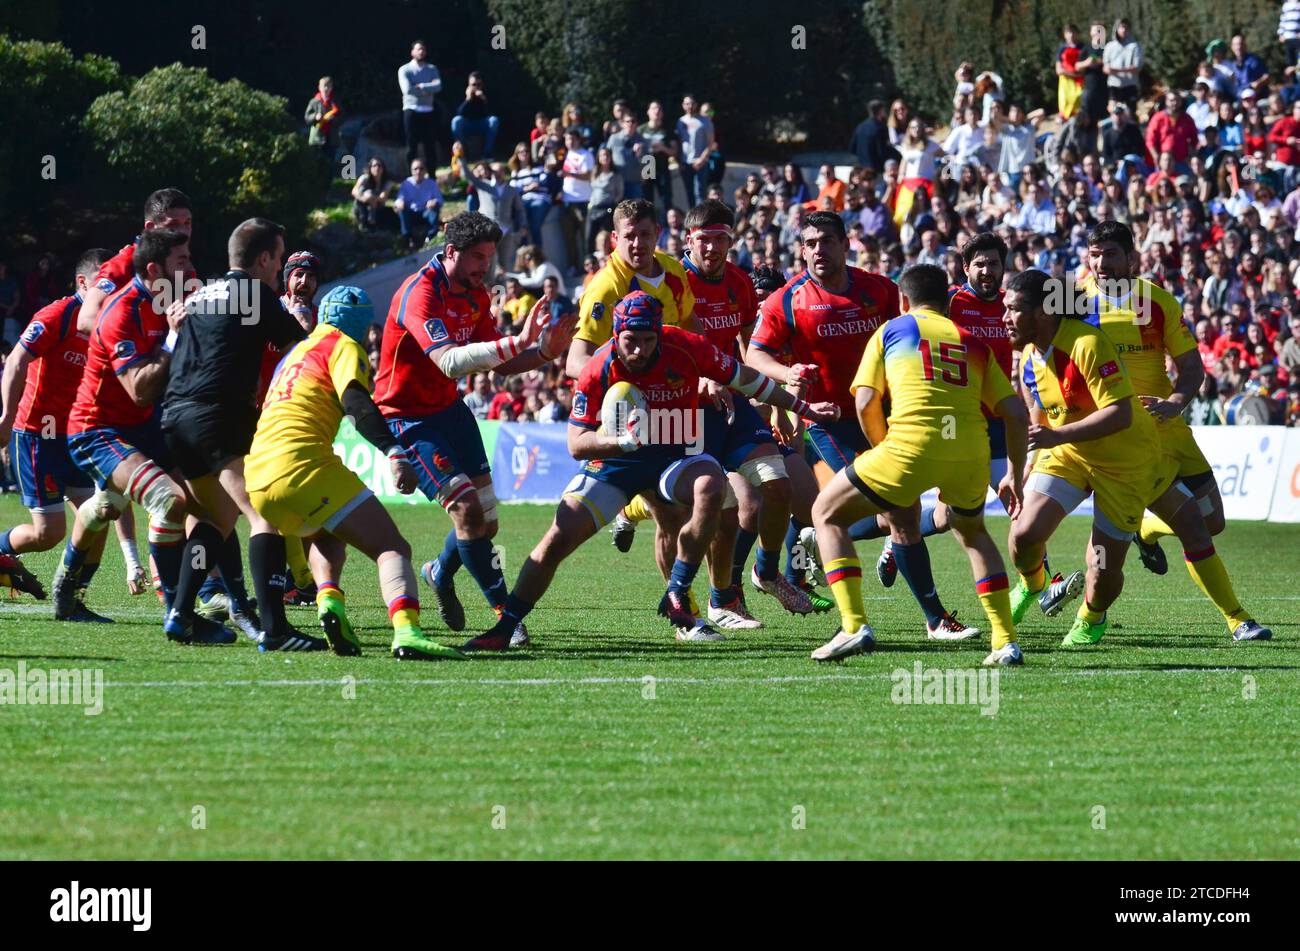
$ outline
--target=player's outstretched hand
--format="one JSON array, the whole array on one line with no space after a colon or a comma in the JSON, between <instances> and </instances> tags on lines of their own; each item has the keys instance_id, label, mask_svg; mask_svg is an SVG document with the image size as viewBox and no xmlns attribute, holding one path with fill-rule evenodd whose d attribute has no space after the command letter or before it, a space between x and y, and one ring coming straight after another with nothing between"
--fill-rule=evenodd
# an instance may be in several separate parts
<instances>
[{"instance_id":1,"label":"player's outstretched hand","mask_svg":"<svg viewBox=\"0 0 1300 951\"><path fill-rule=\"evenodd\" d=\"M731 391L728 387L710 379L702 378L699 383L699 393L708 399L716 409L727 414L729 418L734 415L734 405Z\"/></svg>"},{"instance_id":2,"label":"player's outstretched hand","mask_svg":"<svg viewBox=\"0 0 1300 951\"><path fill-rule=\"evenodd\" d=\"M535 304L529 312L519 336L521 350L529 347L540 338L549 320L551 299L544 294Z\"/></svg>"},{"instance_id":3,"label":"player's outstretched hand","mask_svg":"<svg viewBox=\"0 0 1300 951\"><path fill-rule=\"evenodd\" d=\"M390 467L395 486L401 495L411 495L417 486L418 479L414 468L408 458L404 456L390 458Z\"/></svg>"},{"instance_id":4,"label":"player's outstretched hand","mask_svg":"<svg viewBox=\"0 0 1300 951\"><path fill-rule=\"evenodd\" d=\"M184 301L179 299L171 302L166 309L166 316L169 327L172 331L179 332L185 320L186 314Z\"/></svg>"},{"instance_id":5,"label":"player's outstretched hand","mask_svg":"<svg viewBox=\"0 0 1300 951\"><path fill-rule=\"evenodd\" d=\"M543 356L549 355L553 359L562 355L568 347L575 331L578 318L577 311L569 310L558 318L545 323L543 331L539 339L539 347ZM539 304L544 303L548 306L546 312L549 316L551 299L544 298Z\"/></svg>"},{"instance_id":6,"label":"player's outstretched hand","mask_svg":"<svg viewBox=\"0 0 1300 951\"><path fill-rule=\"evenodd\" d=\"M806 419L818 423L831 422L839 419L841 414L839 406L830 402L812 403L804 415Z\"/></svg>"},{"instance_id":7,"label":"player's outstretched hand","mask_svg":"<svg viewBox=\"0 0 1300 951\"><path fill-rule=\"evenodd\" d=\"M1049 427L1031 423L1028 428L1028 450L1051 449L1064 443L1054 430Z\"/></svg>"},{"instance_id":8,"label":"player's outstretched hand","mask_svg":"<svg viewBox=\"0 0 1300 951\"><path fill-rule=\"evenodd\" d=\"M1151 416L1159 421L1166 421L1178 415L1182 411L1178 405L1168 400L1150 396L1139 396L1142 405Z\"/></svg>"},{"instance_id":9,"label":"player's outstretched hand","mask_svg":"<svg viewBox=\"0 0 1300 951\"><path fill-rule=\"evenodd\" d=\"M1023 506L1023 485L1011 473L1007 473L1000 482L997 493L999 498L1011 519L1015 521Z\"/></svg>"}]
</instances>

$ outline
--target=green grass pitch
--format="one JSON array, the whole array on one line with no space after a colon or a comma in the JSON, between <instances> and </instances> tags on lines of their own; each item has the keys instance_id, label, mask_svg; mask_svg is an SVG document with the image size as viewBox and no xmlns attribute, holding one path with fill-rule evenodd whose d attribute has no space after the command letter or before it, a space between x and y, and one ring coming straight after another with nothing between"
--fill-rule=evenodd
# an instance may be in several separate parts
<instances>
[{"instance_id":1,"label":"green grass pitch","mask_svg":"<svg viewBox=\"0 0 1300 951\"><path fill-rule=\"evenodd\" d=\"M1130 557L1128 583L1102 646L1080 652L1057 648L1070 620L1031 614L1020 633L1028 665L1000 673L997 715L983 715L977 705L895 704L892 670L978 666L988 647L927 643L919 613L902 582L885 593L868 568L865 591L880 650L835 666L816 665L807 654L833 632L834 615L795 619L752 590L749 605L769 626L719 644L677 644L654 610L661 591L646 530L624 556L598 535L561 568L555 586L528 621L536 647L528 652L456 663L401 664L388 657L389 632L372 564L353 553L343 580L366 656L261 655L246 641L228 648L182 648L165 643L153 594L133 599L125 591L120 553L112 542L88 603L119 620L115 626L61 625L30 597L0 605L0 667L102 668L104 710L96 717L70 706L0 706L0 858L1286 858L1300 853L1300 740L1294 727L1300 700L1300 589L1295 582L1300 527L1234 522L1217 542L1244 602L1276 633L1273 643L1237 645L1182 568L1175 543L1164 541L1172 571L1157 579ZM930 540L937 581L948 605L986 629L964 556L950 537ZM550 506L505 506L500 541L509 581L550 520ZM423 505L393 509L419 560L431 556L448 525L440 509ZM1069 518L1053 548L1054 568L1080 566L1087 522ZM457 578L473 631L486 628L490 614L467 575ZM0 526L26 519L13 495L0 500ZM56 555L25 558L48 585ZM311 630L315 612L291 608L291 621ZM995 537L1005 539L1007 520L992 520ZM425 628L439 630L430 607ZM877 549L862 545L867 566Z\"/></svg>"}]
</instances>

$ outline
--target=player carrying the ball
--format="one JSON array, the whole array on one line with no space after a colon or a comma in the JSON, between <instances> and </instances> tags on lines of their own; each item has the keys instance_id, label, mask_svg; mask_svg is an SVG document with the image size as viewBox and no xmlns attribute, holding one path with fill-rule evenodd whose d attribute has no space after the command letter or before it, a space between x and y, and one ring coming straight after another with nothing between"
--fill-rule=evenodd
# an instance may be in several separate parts
<instances>
[{"instance_id":1,"label":"player carrying the ball","mask_svg":"<svg viewBox=\"0 0 1300 951\"><path fill-rule=\"evenodd\" d=\"M809 404L785 391L774 380L738 362L699 335L663 324L663 307L657 299L643 292L633 292L615 304L612 316L612 339L597 349L578 377L570 421L569 450L587 464L566 488L550 529L527 558L496 627L465 644L463 650L503 650L509 647L512 629L529 613L548 588L559 564L614 517L633 495L655 493L662 504L688 507L691 515L677 537L677 555L658 611L676 628L678 640L720 641L725 637L691 612L687 594L719 521L726 483L721 464L706 452L688 455L685 439L653 439L674 428L659 422L698 411L700 378L716 380L745 395L821 422L836 419L839 407L831 403ZM646 409L631 412L621 433L599 432L606 392L623 381L643 393ZM713 587L721 589L729 585L731 564L710 562Z\"/></svg>"}]
</instances>

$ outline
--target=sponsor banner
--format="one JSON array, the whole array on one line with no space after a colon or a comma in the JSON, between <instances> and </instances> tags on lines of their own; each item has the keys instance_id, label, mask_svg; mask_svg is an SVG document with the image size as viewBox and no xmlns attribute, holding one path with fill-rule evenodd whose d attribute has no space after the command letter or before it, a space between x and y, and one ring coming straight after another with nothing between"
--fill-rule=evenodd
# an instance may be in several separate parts
<instances>
[{"instance_id":1,"label":"sponsor banner","mask_svg":"<svg viewBox=\"0 0 1300 951\"><path fill-rule=\"evenodd\" d=\"M1261 520L1268 519L1288 432L1284 427L1239 425L1225 426L1193 427L1197 442L1213 468L1223 500L1225 515L1227 519Z\"/></svg>"},{"instance_id":2,"label":"sponsor banner","mask_svg":"<svg viewBox=\"0 0 1300 951\"><path fill-rule=\"evenodd\" d=\"M500 423L492 458L493 484L497 497L504 502L557 502L565 488L580 468L579 462L573 459L568 450L568 424Z\"/></svg>"},{"instance_id":3,"label":"sponsor banner","mask_svg":"<svg viewBox=\"0 0 1300 951\"><path fill-rule=\"evenodd\" d=\"M333 450L382 502L416 504L422 503L431 504L418 489L411 496L404 496L397 491L392 482L390 466L387 457L374 446L358 434L349 420L344 418L334 442ZM478 420L479 432L489 459L493 458L498 429L502 424L496 421ZM498 493L502 479L494 474L494 480Z\"/></svg>"},{"instance_id":4,"label":"sponsor banner","mask_svg":"<svg viewBox=\"0 0 1300 951\"><path fill-rule=\"evenodd\" d=\"M1300 429L1283 429L1285 434L1269 518L1273 522L1293 523L1300 522Z\"/></svg>"}]
</instances>

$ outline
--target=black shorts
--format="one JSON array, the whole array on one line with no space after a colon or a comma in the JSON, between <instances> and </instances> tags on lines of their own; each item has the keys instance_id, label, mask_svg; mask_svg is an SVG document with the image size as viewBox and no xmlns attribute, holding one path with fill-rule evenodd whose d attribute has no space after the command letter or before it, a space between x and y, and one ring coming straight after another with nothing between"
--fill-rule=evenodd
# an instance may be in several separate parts
<instances>
[{"instance_id":1,"label":"black shorts","mask_svg":"<svg viewBox=\"0 0 1300 951\"><path fill-rule=\"evenodd\" d=\"M191 402L172 403L164 408L161 422L167 445L184 479L191 480L214 474L232 460L247 455L256 429L258 414L255 408Z\"/></svg>"}]
</instances>

